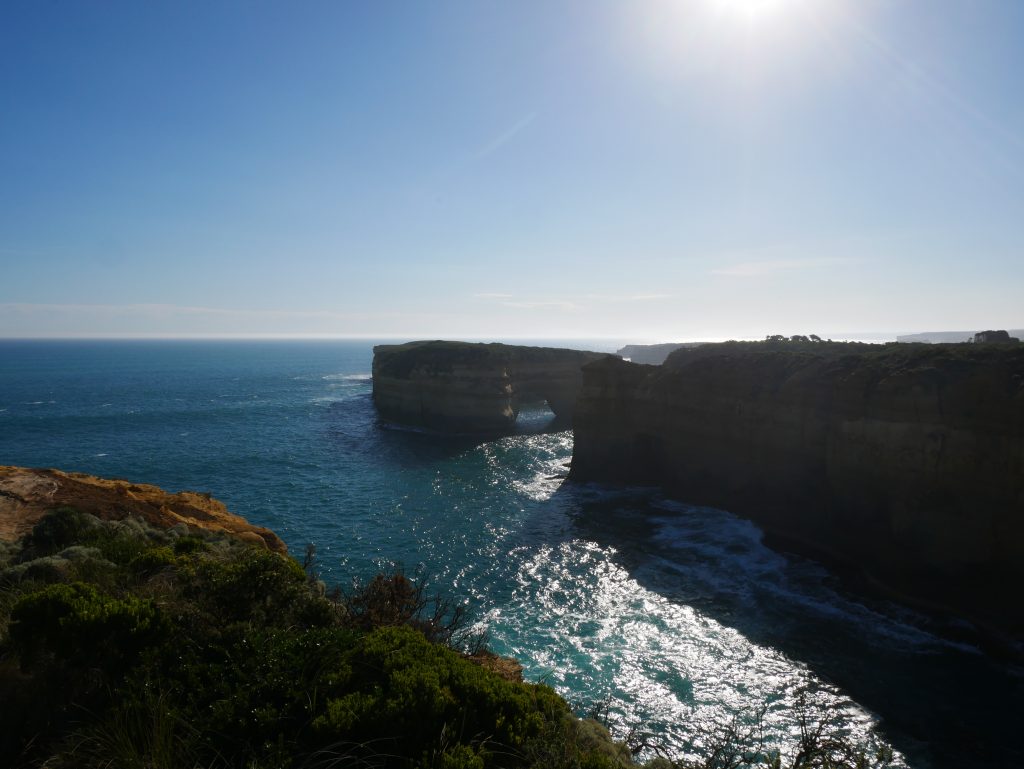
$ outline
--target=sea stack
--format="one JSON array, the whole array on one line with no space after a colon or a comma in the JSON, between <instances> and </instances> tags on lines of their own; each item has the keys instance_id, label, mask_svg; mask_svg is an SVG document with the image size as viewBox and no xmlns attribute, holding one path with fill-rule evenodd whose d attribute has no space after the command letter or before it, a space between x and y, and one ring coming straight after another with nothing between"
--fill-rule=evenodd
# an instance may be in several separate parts
<instances>
[{"instance_id":1,"label":"sea stack","mask_svg":"<svg viewBox=\"0 0 1024 769\"><path fill-rule=\"evenodd\" d=\"M443 341L418 341L397 345L382 345L374 347L373 370L373 400L382 418L390 422L448 433L501 434L513 429L522 404L547 403L560 425L572 425L576 402L582 383L582 366L610 356L603 353L557 348Z\"/></svg>"}]
</instances>

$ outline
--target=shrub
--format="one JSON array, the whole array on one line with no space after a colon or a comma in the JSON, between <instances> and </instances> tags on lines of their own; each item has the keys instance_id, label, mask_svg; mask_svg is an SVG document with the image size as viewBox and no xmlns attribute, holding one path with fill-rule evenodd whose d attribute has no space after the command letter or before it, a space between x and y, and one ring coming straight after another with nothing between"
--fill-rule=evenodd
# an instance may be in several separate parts
<instances>
[{"instance_id":1,"label":"shrub","mask_svg":"<svg viewBox=\"0 0 1024 769\"><path fill-rule=\"evenodd\" d=\"M176 553L167 547L149 548L133 558L128 565L132 573L139 577L148 577L165 570L173 568L177 562Z\"/></svg>"},{"instance_id":2,"label":"shrub","mask_svg":"<svg viewBox=\"0 0 1024 769\"><path fill-rule=\"evenodd\" d=\"M187 535L175 541L174 546L174 553L179 555L206 552L210 549L208 544L200 537L195 535Z\"/></svg>"},{"instance_id":3,"label":"shrub","mask_svg":"<svg viewBox=\"0 0 1024 769\"><path fill-rule=\"evenodd\" d=\"M569 717L568 705L547 686L508 682L470 662L456 652L428 641L423 635L408 627L384 627L366 634L346 656L347 667L352 671L343 694L330 697L324 712L312 722L315 733L329 742L359 739L377 740L392 752L407 756L428 755L437 745L438 736L447 733L457 743L489 750L476 752L486 766L507 765L509 751L516 751L529 740L541 735L545 722Z\"/></svg>"},{"instance_id":4,"label":"shrub","mask_svg":"<svg viewBox=\"0 0 1024 769\"><path fill-rule=\"evenodd\" d=\"M438 595L428 595L429 580L422 575L415 581L406 576L402 569L389 573L380 573L364 585L356 582L352 593L344 602L349 623L364 630L385 627L409 626L418 630L431 641L455 647L477 646L477 652L482 641L471 632L468 614L464 605Z\"/></svg>"},{"instance_id":5,"label":"shrub","mask_svg":"<svg viewBox=\"0 0 1024 769\"><path fill-rule=\"evenodd\" d=\"M25 550L35 557L50 555L73 545L82 543L95 520L67 506L52 510L38 521L25 541Z\"/></svg>"},{"instance_id":6,"label":"shrub","mask_svg":"<svg viewBox=\"0 0 1024 769\"><path fill-rule=\"evenodd\" d=\"M47 652L59 660L81 666L96 667L113 674L119 673L132 662L141 650L168 633L168 625L152 601L142 600L129 596L122 600L101 594L88 584L76 583L51 585L21 598L15 605L11 613L10 637L14 648L25 667L30 668Z\"/></svg>"}]
</instances>

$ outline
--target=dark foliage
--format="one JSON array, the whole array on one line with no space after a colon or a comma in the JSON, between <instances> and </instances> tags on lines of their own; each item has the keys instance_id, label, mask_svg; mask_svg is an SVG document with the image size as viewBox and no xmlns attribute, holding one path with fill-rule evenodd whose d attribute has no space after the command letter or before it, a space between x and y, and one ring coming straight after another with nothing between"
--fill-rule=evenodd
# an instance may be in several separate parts
<instances>
[{"instance_id":1,"label":"dark foliage","mask_svg":"<svg viewBox=\"0 0 1024 769\"><path fill-rule=\"evenodd\" d=\"M543 765L553 767L611 767L613 751L594 742L567 748L580 723L551 688L502 679L452 647L464 639L468 623L463 605L428 594L424 582L397 572L378 576L339 601L326 598L310 553L304 570L295 560L226 539L152 530L138 523L105 523L65 508L40 520L0 578L0 766L103 767L323 767L355 762L365 766L473 768Z\"/></svg>"}]
</instances>

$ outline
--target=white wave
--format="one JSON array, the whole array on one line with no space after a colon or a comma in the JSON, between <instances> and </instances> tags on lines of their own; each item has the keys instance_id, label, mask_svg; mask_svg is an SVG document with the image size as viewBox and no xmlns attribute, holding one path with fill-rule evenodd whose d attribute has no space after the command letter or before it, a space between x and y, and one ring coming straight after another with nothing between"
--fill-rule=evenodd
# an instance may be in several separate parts
<instances>
[{"instance_id":1,"label":"white wave","mask_svg":"<svg viewBox=\"0 0 1024 769\"><path fill-rule=\"evenodd\" d=\"M617 732L625 733L632 727L657 728L678 750L687 751L695 738L692 725L730 722L737 714L753 713L767 703L764 725L770 743L795 745L800 725L791 701L794 691L809 686L820 703L842 717L839 727L856 737L866 737L877 719L834 687L814 677L807 666L770 647L755 644L739 632L694 609L644 587L614 560L614 549L577 538L559 543L517 547L508 556L514 588L511 598L486 614L494 640L511 643L503 650L527 661L529 679L543 678L564 693L594 701L611 701L610 721Z\"/></svg>"},{"instance_id":2,"label":"white wave","mask_svg":"<svg viewBox=\"0 0 1024 769\"><path fill-rule=\"evenodd\" d=\"M343 374L340 373L334 374L325 375L321 377L322 380L331 381L368 381L372 379L372 374L368 373L363 373Z\"/></svg>"},{"instance_id":3,"label":"white wave","mask_svg":"<svg viewBox=\"0 0 1024 769\"><path fill-rule=\"evenodd\" d=\"M547 471L538 472L532 479L522 481L518 480L513 481L513 487L528 498L535 501L545 501L551 498L561 486L565 480L558 472L557 466L547 468Z\"/></svg>"}]
</instances>

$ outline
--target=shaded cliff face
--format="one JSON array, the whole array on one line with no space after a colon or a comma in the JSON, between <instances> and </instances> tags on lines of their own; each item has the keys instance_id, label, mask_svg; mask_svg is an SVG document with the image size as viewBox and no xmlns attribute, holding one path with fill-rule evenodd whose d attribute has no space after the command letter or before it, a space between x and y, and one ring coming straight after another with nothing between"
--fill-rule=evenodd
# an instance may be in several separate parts
<instances>
[{"instance_id":1,"label":"shaded cliff face","mask_svg":"<svg viewBox=\"0 0 1024 769\"><path fill-rule=\"evenodd\" d=\"M571 475L573 479L659 485L686 502L720 507L751 517L771 532L854 563L884 585L918 601L940 605L1024 637L1024 429L1024 348L953 345L806 345L726 344L676 352L660 368L607 360L587 366L575 420L575 444Z\"/></svg>"},{"instance_id":2,"label":"shaded cliff face","mask_svg":"<svg viewBox=\"0 0 1024 769\"><path fill-rule=\"evenodd\" d=\"M576 399L582 384L581 366L608 356L600 353L555 348L435 341L375 346L373 364L373 396L375 405L383 418L396 423L455 433L500 433L512 429L522 404L547 402L559 421L569 425L573 417Z\"/></svg>"},{"instance_id":3,"label":"shaded cliff face","mask_svg":"<svg viewBox=\"0 0 1024 769\"><path fill-rule=\"evenodd\" d=\"M155 486L99 478L85 474L6 466L0 466L0 540L13 541L28 533L47 511L65 505L104 520L119 520L132 516L141 518L152 525L163 528L184 524L190 528L220 532L282 554L287 552L286 546L273 531L251 524L243 518L229 512L223 503L204 494L189 492L169 493Z\"/></svg>"}]
</instances>

